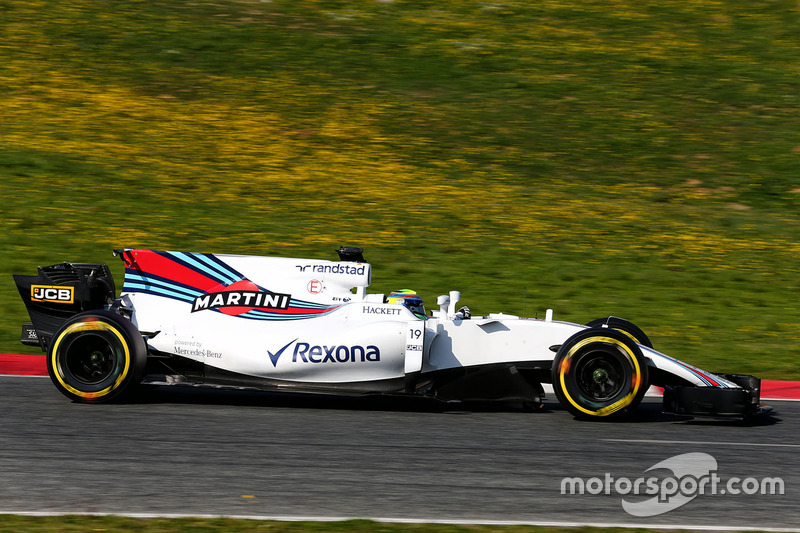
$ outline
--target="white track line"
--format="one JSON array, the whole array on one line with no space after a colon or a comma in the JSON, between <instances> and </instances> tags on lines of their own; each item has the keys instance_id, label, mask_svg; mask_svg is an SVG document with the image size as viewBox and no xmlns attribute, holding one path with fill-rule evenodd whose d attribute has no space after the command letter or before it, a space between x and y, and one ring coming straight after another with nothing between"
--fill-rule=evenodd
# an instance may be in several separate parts
<instances>
[{"instance_id":1,"label":"white track line","mask_svg":"<svg viewBox=\"0 0 800 533\"><path fill-rule=\"evenodd\" d=\"M629 443L633 444L637 443L656 444L670 444L693 445L708 445L731 446L754 447L777 447L800 448L800 444L765 443L730 442L718 441L691 441L669 440L643 439L600 439L603 441L621 443Z\"/></svg>"}]
</instances>

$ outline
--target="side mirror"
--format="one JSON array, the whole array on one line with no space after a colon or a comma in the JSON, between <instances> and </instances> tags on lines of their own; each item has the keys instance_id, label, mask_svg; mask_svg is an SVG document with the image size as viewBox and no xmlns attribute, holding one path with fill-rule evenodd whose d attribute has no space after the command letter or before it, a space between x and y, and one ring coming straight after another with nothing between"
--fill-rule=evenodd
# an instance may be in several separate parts
<instances>
[{"instance_id":1,"label":"side mirror","mask_svg":"<svg viewBox=\"0 0 800 533\"><path fill-rule=\"evenodd\" d=\"M450 297L447 295L441 295L437 297L437 304L439 308L442 318L447 316L448 307L450 302Z\"/></svg>"},{"instance_id":2,"label":"side mirror","mask_svg":"<svg viewBox=\"0 0 800 533\"><path fill-rule=\"evenodd\" d=\"M448 318L452 318L456 313L456 306L461 297L461 293L458 291L450 291L449 296Z\"/></svg>"}]
</instances>

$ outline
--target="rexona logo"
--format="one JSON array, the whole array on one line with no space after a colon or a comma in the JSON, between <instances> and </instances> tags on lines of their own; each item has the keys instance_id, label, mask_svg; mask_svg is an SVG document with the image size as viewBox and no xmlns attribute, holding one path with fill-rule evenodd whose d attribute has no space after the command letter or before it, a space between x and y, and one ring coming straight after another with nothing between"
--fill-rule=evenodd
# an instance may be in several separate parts
<instances>
[{"instance_id":1,"label":"rexona logo","mask_svg":"<svg viewBox=\"0 0 800 533\"><path fill-rule=\"evenodd\" d=\"M337 346L311 345L308 343L297 343L294 350L293 357L293 362L328 363L369 362L375 362L380 361L380 351L377 346L371 345L365 347L356 345L348 347L343 345Z\"/></svg>"},{"instance_id":2,"label":"rexona logo","mask_svg":"<svg viewBox=\"0 0 800 533\"><path fill-rule=\"evenodd\" d=\"M47 302L68 303L70 304L74 302L74 287L47 286L37 285L31 285L31 301Z\"/></svg>"},{"instance_id":3,"label":"rexona logo","mask_svg":"<svg viewBox=\"0 0 800 533\"><path fill-rule=\"evenodd\" d=\"M192 312L210 309L217 309L224 314L233 315L239 315L255 309L288 309L292 295L286 294L261 291L258 286L246 279L195 298L192 304Z\"/></svg>"},{"instance_id":4,"label":"rexona logo","mask_svg":"<svg viewBox=\"0 0 800 533\"><path fill-rule=\"evenodd\" d=\"M380 349L374 345L363 346L357 345L350 346L342 345L314 345L303 342L297 342L293 349L292 363L347 363L380 362ZM294 339L275 352L267 352L273 365L276 366L280 357L298 339Z\"/></svg>"}]
</instances>

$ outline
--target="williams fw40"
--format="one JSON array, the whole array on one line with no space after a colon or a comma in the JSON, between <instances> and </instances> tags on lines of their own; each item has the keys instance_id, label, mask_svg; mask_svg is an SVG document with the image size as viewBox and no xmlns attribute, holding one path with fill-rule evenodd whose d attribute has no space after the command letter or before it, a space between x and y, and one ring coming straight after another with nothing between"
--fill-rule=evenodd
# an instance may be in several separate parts
<instances>
[{"instance_id":1,"label":"williams fw40","mask_svg":"<svg viewBox=\"0 0 800 533\"><path fill-rule=\"evenodd\" d=\"M370 294L371 268L358 248L340 248L338 261L124 249L114 251L125 262L125 281L119 297L108 265L65 263L39 268L36 276L14 275L32 322L23 325L22 343L40 346L47 354L47 368L54 384L66 396L76 401L96 402L114 399L139 384L192 384L340 395L406 394L426 396L444 401L499 400L540 406L544 398L543 383L551 383L558 401L576 417L598 419L621 417L635 410L650 385L664 387L664 411L689 415L744 418L760 413L758 377L709 373L655 350L647 336L632 323L613 316L582 325L554 320L550 309L543 320L501 314L473 317L467 308L456 309L461 294L455 291L438 298L437 309L427 314L421 298L410 289L385 294Z\"/></svg>"}]
</instances>

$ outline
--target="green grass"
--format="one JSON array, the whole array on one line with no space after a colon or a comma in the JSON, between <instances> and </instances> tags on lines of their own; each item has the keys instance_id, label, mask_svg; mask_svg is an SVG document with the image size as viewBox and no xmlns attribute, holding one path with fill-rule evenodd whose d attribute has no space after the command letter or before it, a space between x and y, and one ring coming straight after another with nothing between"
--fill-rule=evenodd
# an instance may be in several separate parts
<instances>
[{"instance_id":1,"label":"green grass","mask_svg":"<svg viewBox=\"0 0 800 533\"><path fill-rule=\"evenodd\" d=\"M9 275L60 261L111 262L119 285L122 267L109 250L128 247L329 258L340 244L363 245L374 268L374 292L413 287L432 305L437 295L457 288L476 314L500 311L535 316L552 306L558 318L582 323L611 313L637 322L661 350L709 370L744 372L775 379L799 379L800 296L800 52L797 2L562 1L346 2L217 0L186 3L141 1L111 7L90 0L50 3L12 0L3 4L0 49L0 280L0 352L34 352L18 343L20 325L27 317Z\"/></svg>"},{"instance_id":2,"label":"green grass","mask_svg":"<svg viewBox=\"0 0 800 533\"><path fill-rule=\"evenodd\" d=\"M354 520L335 522L286 522L223 518L142 519L114 516L76 516L33 517L10 515L0 515L0 533L31 533L57 531L62 533L109 532L125 532L138 531L150 533L180 533L184 532L198 533L223 531L227 533L254 532L287 533L319 533L345 531L356 533L399 533L404 532L427 533L555 533L567 531L582 533L606 533L643 530L612 528L561 528L530 526L443 525L437 524L404 524L382 523L365 520Z\"/></svg>"}]
</instances>

